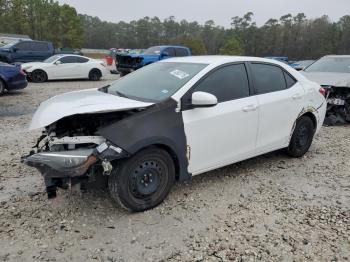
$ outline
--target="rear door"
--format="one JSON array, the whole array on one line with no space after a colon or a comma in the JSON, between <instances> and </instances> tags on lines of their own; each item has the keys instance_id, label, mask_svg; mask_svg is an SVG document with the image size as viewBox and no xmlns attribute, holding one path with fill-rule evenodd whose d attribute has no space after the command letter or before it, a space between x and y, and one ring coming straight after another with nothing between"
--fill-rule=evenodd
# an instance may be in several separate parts
<instances>
[{"instance_id":1,"label":"rear door","mask_svg":"<svg viewBox=\"0 0 350 262\"><path fill-rule=\"evenodd\" d=\"M51 56L51 50L50 52L49 44L46 42L32 42L32 51L33 57L35 60L36 61L42 61L46 59Z\"/></svg>"},{"instance_id":2,"label":"rear door","mask_svg":"<svg viewBox=\"0 0 350 262\"><path fill-rule=\"evenodd\" d=\"M232 64L221 67L210 73L201 80L182 98L181 102L183 109L183 118L188 147L189 167L189 172L194 175L236 162L244 159L254 154L258 125L258 106L256 97L250 95L249 83L245 63ZM192 93L197 91L207 92L216 96L218 100L217 106L206 108L191 108L191 99Z\"/></svg>"},{"instance_id":3,"label":"rear door","mask_svg":"<svg viewBox=\"0 0 350 262\"><path fill-rule=\"evenodd\" d=\"M263 153L282 148L288 145L293 126L296 120L303 109L303 101L305 92L301 84L296 81L289 73L282 68L276 65L265 63L249 63L254 80L254 87L259 105L259 129L257 143L257 149L259 153Z\"/></svg>"}]
</instances>

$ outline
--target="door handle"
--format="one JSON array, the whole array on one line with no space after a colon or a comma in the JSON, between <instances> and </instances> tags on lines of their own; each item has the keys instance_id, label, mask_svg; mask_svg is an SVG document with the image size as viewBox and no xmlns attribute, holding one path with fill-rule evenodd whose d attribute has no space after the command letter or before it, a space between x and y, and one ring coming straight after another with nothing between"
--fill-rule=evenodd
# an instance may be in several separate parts
<instances>
[{"instance_id":1,"label":"door handle","mask_svg":"<svg viewBox=\"0 0 350 262\"><path fill-rule=\"evenodd\" d=\"M241 109L245 112L257 111L255 110L259 107L256 105L249 105L244 107Z\"/></svg>"},{"instance_id":2,"label":"door handle","mask_svg":"<svg viewBox=\"0 0 350 262\"><path fill-rule=\"evenodd\" d=\"M292 96L293 101L294 100L297 100L302 98L302 95L298 93Z\"/></svg>"}]
</instances>

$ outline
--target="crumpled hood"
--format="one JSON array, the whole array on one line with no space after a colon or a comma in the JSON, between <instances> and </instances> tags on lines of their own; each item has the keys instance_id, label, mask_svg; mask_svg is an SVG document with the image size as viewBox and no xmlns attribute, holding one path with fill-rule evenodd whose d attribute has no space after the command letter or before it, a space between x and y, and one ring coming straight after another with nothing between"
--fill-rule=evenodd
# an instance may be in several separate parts
<instances>
[{"instance_id":1,"label":"crumpled hood","mask_svg":"<svg viewBox=\"0 0 350 262\"><path fill-rule=\"evenodd\" d=\"M301 73L307 78L312 81L316 82L321 85L329 86L342 87L350 87L350 73L339 73L319 72L306 72L302 71Z\"/></svg>"},{"instance_id":2,"label":"crumpled hood","mask_svg":"<svg viewBox=\"0 0 350 262\"><path fill-rule=\"evenodd\" d=\"M29 128L31 130L45 127L65 117L78 114L101 113L119 111L147 107L152 105L152 103L146 103L101 92L96 89L87 89L89 90L76 91L67 93L50 98L41 104L35 113Z\"/></svg>"}]
</instances>

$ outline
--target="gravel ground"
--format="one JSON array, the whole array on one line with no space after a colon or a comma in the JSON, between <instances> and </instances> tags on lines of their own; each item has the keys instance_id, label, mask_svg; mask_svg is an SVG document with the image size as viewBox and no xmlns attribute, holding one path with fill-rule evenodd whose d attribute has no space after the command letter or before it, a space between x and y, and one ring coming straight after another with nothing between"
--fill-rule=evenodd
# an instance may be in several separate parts
<instances>
[{"instance_id":1,"label":"gravel ground","mask_svg":"<svg viewBox=\"0 0 350 262\"><path fill-rule=\"evenodd\" d=\"M106 192L96 190L82 194L74 191L59 191L59 197L52 201L47 200L42 179L37 171L20 163L20 156L29 152L40 132L29 132L27 128L34 111L40 103L53 95L73 90L102 86L117 78L112 75L102 82L77 81L30 84L26 90L0 96L0 261L222 261L350 261L350 126L324 127L307 155L300 159L291 159L279 151L223 168L194 178L190 182L176 184L166 201L157 208L143 213L131 214L116 206Z\"/></svg>"}]
</instances>

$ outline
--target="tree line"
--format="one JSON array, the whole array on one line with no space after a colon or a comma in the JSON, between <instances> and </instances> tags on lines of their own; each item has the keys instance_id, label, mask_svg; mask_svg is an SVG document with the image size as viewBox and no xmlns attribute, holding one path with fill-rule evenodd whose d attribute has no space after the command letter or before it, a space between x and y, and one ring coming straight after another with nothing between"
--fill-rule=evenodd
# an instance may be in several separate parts
<instances>
[{"instance_id":1,"label":"tree line","mask_svg":"<svg viewBox=\"0 0 350 262\"><path fill-rule=\"evenodd\" d=\"M112 47L121 48L146 48L153 45L168 44L180 44L189 46L195 54L218 54L264 56L287 56L293 59L314 59L327 54L350 54L350 15L344 16L337 21L331 21L327 15L314 19L309 19L302 13L295 15L288 14L276 19L269 19L263 26L258 26L254 20L254 14L250 12L241 17L236 16L231 19L231 27L227 28L215 24L212 19L202 24L185 20L178 21L172 16L162 20L157 17L145 17L141 19L129 22L122 22L115 23L103 21L97 17L78 14L74 8L67 5L59 5L55 0L0 0L0 32L26 34L35 39L52 41L58 47L73 47L100 48L107 49Z\"/></svg>"}]
</instances>

